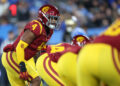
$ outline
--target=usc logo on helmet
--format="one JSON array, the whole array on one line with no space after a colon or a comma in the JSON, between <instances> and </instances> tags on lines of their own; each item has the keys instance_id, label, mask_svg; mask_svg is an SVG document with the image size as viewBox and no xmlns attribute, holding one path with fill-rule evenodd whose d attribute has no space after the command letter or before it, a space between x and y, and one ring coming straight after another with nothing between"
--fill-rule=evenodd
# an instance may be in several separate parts
<instances>
[{"instance_id":1,"label":"usc logo on helmet","mask_svg":"<svg viewBox=\"0 0 120 86\"><path fill-rule=\"evenodd\" d=\"M83 37L77 37L76 40L77 42L81 42L85 40L85 38Z\"/></svg>"},{"instance_id":2,"label":"usc logo on helmet","mask_svg":"<svg viewBox=\"0 0 120 86\"><path fill-rule=\"evenodd\" d=\"M42 9L43 14L44 13L45 13L51 8L48 6L44 7Z\"/></svg>"}]
</instances>

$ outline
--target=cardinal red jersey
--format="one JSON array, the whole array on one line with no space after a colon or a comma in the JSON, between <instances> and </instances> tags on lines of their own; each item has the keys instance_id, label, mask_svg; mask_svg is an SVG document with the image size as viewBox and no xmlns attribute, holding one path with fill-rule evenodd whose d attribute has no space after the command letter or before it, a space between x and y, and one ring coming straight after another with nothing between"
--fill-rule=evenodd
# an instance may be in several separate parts
<instances>
[{"instance_id":1,"label":"cardinal red jersey","mask_svg":"<svg viewBox=\"0 0 120 86\"><path fill-rule=\"evenodd\" d=\"M30 45L29 43L29 45L25 50L25 59L27 60L34 56L38 51L42 49L42 48L45 44L50 38L53 33L53 31L54 30L50 29L50 33L47 35L45 28L40 21L36 20L32 20L34 21L28 23L25 27L23 31L22 33L21 31L21 33L13 44L15 50L16 48L16 47L19 41L25 30L27 30L27 29L34 33L36 37L32 42Z\"/></svg>"},{"instance_id":2,"label":"cardinal red jersey","mask_svg":"<svg viewBox=\"0 0 120 86\"><path fill-rule=\"evenodd\" d=\"M104 32L94 40L94 43L105 43L110 45L118 49L119 51L120 49L120 19L117 19L108 29L107 28L105 32Z\"/></svg>"},{"instance_id":3,"label":"cardinal red jersey","mask_svg":"<svg viewBox=\"0 0 120 86\"><path fill-rule=\"evenodd\" d=\"M69 43L62 43L55 45L51 45L47 47L47 52L49 56L52 61L57 62L62 54L66 53L67 52L72 52L76 54L78 53L81 48L81 47L68 44ZM69 58L68 57L68 59L69 59Z\"/></svg>"}]
</instances>

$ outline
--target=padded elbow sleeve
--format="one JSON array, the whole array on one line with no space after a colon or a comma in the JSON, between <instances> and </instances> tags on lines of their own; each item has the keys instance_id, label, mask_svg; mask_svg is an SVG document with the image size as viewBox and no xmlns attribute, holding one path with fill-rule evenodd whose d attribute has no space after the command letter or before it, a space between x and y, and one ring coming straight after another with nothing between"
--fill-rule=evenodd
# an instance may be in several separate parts
<instances>
[{"instance_id":1,"label":"padded elbow sleeve","mask_svg":"<svg viewBox=\"0 0 120 86\"><path fill-rule=\"evenodd\" d=\"M21 40L20 40L16 48L16 53L17 55L18 65L22 60L24 63L25 59L24 60L25 57L25 51L24 53L25 48L29 45L27 43Z\"/></svg>"}]
</instances>

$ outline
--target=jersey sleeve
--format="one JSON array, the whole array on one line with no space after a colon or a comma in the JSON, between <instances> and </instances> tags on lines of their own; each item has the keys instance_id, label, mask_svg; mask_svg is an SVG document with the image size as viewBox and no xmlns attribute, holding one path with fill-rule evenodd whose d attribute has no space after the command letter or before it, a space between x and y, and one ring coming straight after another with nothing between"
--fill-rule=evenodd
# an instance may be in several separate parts
<instances>
[{"instance_id":1,"label":"jersey sleeve","mask_svg":"<svg viewBox=\"0 0 120 86\"><path fill-rule=\"evenodd\" d=\"M42 28L43 28L42 24L38 21L36 20L34 20L30 22L25 26L25 30L29 29L29 30L35 34L37 36L39 36L42 32Z\"/></svg>"}]
</instances>

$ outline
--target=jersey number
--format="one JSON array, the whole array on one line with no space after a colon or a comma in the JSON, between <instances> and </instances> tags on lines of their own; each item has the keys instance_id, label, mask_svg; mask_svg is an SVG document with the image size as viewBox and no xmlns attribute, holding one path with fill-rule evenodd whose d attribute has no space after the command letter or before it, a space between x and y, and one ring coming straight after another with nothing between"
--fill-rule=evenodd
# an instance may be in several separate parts
<instances>
[{"instance_id":1,"label":"jersey number","mask_svg":"<svg viewBox=\"0 0 120 86\"><path fill-rule=\"evenodd\" d=\"M62 46L59 47L53 46L52 45L50 53L52 53L61 52L65 50L66 49Z\"/></svg>"},{"instance_id":2,"label":"jersey number","mask_svg":"<svg viewBox=\"0 0 120 86\"><path fill-rule=\"evenodd\" d=\"M40 46L38 46L37 50L40 50L44 47L45 43L46 42L42 42Z\"/></svg>"},{"instance_id":3,"label":"jersey number","mask_svg":"<svg viewBox=\"0 0 120 86\"><path fill-rule=\"evenodd\" d=\"M33 24L32 27L33 29L31 30L35 30L35 29L37 26L37 24Z\"/></svg>"}]
</instances>

